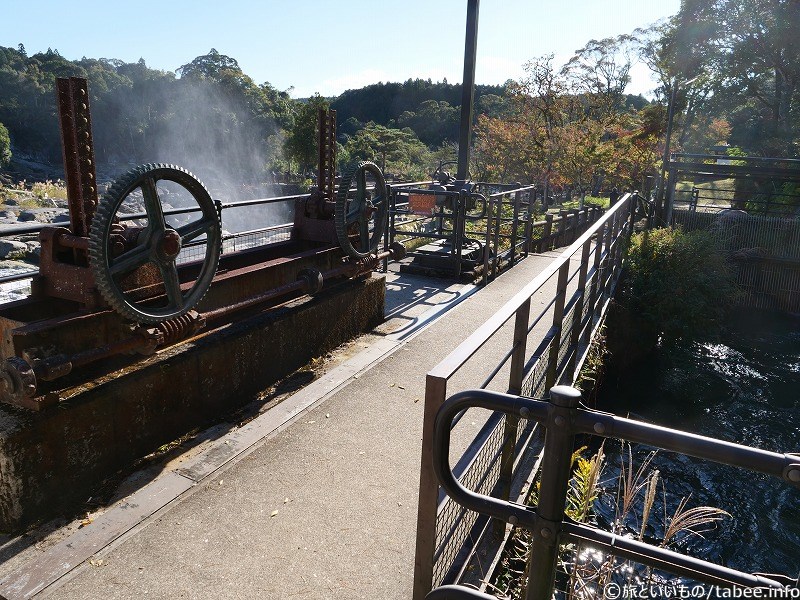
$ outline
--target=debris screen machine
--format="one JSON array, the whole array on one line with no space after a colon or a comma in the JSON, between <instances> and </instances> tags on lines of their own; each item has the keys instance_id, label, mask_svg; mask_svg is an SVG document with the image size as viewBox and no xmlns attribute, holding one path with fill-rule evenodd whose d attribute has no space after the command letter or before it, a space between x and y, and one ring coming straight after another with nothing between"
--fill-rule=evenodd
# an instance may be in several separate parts
<instances>
[{"instance_id":1,"label":"debris screen machine","mask_svg":"<svg viewBox=\"0 0 800 600\"><path fill-rule=\"evenodd\" d=\"M155 163L134 168L120 178L98 199L87 80L78 78L57 80L58 109L62 136L70 221L69 227L47 226L40 231L41 253L39 274L33 278L31 298L0 306L0 333L1 339L0 400L36 411L60 402L59 389L116 369L209 330L305 294L314 295L340 282L367 277L385 258L401 258L404 251L400 244L379 252L387 221L387 190L382 173L372 162L359 163L343 176L337 191L335 187L335 111L320 111L318 187L311 195L224 203L214 199L202 183L182 167ZM232 253L222 252L226 239L222 217L224 210L261 204L267 207L294 202L292 225L253 227L262 242ZM325 328L325 323L308 323L308 327Z\"/></svg>"}]
</instances>

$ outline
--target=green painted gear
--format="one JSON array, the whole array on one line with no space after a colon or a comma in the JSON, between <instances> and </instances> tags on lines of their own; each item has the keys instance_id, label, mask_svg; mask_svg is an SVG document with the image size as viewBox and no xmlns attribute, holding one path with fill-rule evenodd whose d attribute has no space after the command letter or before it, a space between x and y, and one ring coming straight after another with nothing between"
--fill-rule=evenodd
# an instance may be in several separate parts
<instances>
[{"instance_id":1,"label":"green painted gear","mask_svg":"<svg viewBox=\"0 0 800 600\"><path fill-rule=\"evenodd\" d=\"M97 287L104 299L120 314L139 323L154 324L183 315L198 304L208 289L216 271L221 251L221 221L217 207L204 185L189 172L178 166L163 164L148 164L132 169L117 180L104 195L94 216L89 234L89 256ZM112 256L110 240L113 226L117 219L117 212L124 201L137 187L142 190L148 225L139 235L135 246L118 256ZM175 229L166 223L156 185L161 180L174 182L187 190L198 204L202 217ZM128 297L115 278L131 273L149 262L157 267L162 279L166 296L166 306L154 306L150 299L136 300ZM177 267L178 254L184 245L202 235L206 236L205 254L201 268L192 287L184 293L180 288Z\"/></svg>"},{"instance_id":2,"label":"green painted gear","mask_svg":"<svg viewBox=\"0 0 800 600\"><path fill-rule=\"evenodd\" d=\"M361 161L346 171L342 178L336 195L335 224L337 238L342 249L346 254L355 259L362 259L376 252L381 239L384 234L387 223L388 198L385 180L379 167L370 161ZM375 186L371 193L367 188L366 177L369 172L375 180ZM356 189L352 198L348 198L349 190L354 179L356 183ZM350 233L358 234L358 248L354 247ZM373 228L370 232L370 224Z\"/></svg>"}]
</instances>

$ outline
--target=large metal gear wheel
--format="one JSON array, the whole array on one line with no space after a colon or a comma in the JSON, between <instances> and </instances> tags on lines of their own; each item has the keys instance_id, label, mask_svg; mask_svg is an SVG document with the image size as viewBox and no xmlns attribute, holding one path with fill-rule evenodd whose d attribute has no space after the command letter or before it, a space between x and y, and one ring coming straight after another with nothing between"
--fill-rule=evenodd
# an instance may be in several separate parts
<instances>
[{"instance_id":1,"label":"large metal gear wheel","mask_svg":"<svg viewBox=\"0 0 800 600\"><path fill-rule=\"evenodd\" d=\"M199 303L210 285L218 265L221 249L221 223L218 209L204 185L190 173L181 167L163 164L147 164L133 169L118 179L102 198L92 222L89 237L90 264L100 293L115 310L124 316L140 323L154 324L186 314ZM159 181L173 182L189 193L197 205L183 212L191 217L189 222L178 227L172 227L167 222L158 189ZM119 239L114 239L119 227L120 208L136 189L141 189L146 217L146 223L133 241L128 240L121 253ZM148 264L153 265L160 275L161 299L137 298L127 292L121 280ZM177 266L181 248L205 235L203 263L192 284L181 286Z\"/></svg>"},{"instance_id":2,"label":"large metal gear wheel","mask_svg":"<svg viewBox=\"0 0 800 600\"><path fill-rule=\"evenodd\" d=\"M347 171L343 176L336 195L335 224L337 238L343 251L354 259L363 259L376 252L385 231L387 220L388 196L384 177L378 166L368 161L362 161ZM374 189L368 191L367 178L369 174ZM350 188L354 181L356 188L350 198Z\"/></svg>"}]
</instances>

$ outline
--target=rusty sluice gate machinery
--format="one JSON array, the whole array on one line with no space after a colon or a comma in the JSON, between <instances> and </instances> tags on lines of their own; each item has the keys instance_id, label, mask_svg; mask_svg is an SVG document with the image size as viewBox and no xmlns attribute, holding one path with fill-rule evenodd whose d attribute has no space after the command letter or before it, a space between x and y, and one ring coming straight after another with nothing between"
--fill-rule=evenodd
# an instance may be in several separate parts
<instances>
[{"instance_id":1,"label":"rusty sluice gate machinery","mask_svg":"<svg viewBox=\"0 0 800 600\"><path fill-rule=\"evenodd\" d=\"M0 400L36 411L59 402L58 381L80 382L81 368L94 363L90 378L100 369L117 368L168 345L187 340L205 328L231 322L237 315L272 306L304 294L316 294L332 282L367 276L384 258L400 258L405 250L399 244L380 253L378 247L387 219L387 192L383 175L373 163L361 162L344 175L337 192L334 187L336 112L320 111L318 188L313 194L296 198L290 239L222 255L222 203L214 199L203 184L185 169L174 165L150 164L135 168L122 176L98 199L87 80L74 78L57 80L58 107L62 137L70 219L69 227L49 226L40 231L41 253L39 274L33 280L31 298L4 305L0 313L1 357Z\"/></svg>"}]
</instances>

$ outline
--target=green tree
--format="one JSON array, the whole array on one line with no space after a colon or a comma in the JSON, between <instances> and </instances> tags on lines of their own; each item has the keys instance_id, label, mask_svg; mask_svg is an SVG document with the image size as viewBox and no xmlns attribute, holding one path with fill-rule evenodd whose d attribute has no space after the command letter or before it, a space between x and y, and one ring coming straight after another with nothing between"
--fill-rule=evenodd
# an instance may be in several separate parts
<instances>
[{"instance_id":1,"label":"green tree","mask_svg":"<svg viewBox=\"0 0 800 600\"><path fill-rule=\"evenodd\" d=\"M7 128L0 122L0 167L4 167L8 165L12 156L10 138Z\"/></svg>"},{"instance_id":2,"label":"green tree","mask_svg":"<svg viewBox=\"0 0 800 600\"><path fill-rule=\"evenodd\" d=\"M710 107L715 116L731 115L732 140L752 152L776 155L794 155L798 153L797 142L800 135L800 108L798 102L800 83L800 46L795 42L800 28L800 2L793 0L684 0L679 13L663 29L661 37L656 40L656 47L660 49L661 64L679 80L689 80L699 72L706 75L692 85L706 88Z\"/></svg>"},{"instance_id":3,"label":"green tree","mask_svg":"<svg viewBox=\"0 0 800 600\"><path fill-rule=\"evenodd\" d=\"M296 162L301 173L313 170L318 161L318 131L319 109L328 110L330 106L327 100L316 93L306 102L300 104L294 116L294 123L289 131L284 144L284 152L287 158Z\"/></svg>"},{"instance_id":4,"label":"green tree","mask_svg":"<svg viewBox=\"0 0 800 600\"><path fill-rule=\"evenodd\" d=\"M410 128L398 129L390 128L370 122L347 142L345 148L353 160L370 160L376 162L383 171L389 171L395 174L411 177L425 175L430 162L430 153L428 149L416 136Z\"/></svg>"},{"instance_id":5,"label":"green tree","mask_svg":"<svg viewBox=\"0 0 800 600\"><path fill-rule=\"evenodd\" d=\"M724 255L720 252L712 235L704 231L684 232L679 229L663 228L633 235L628 252L628 263L608 329L611 333L612 353L620 366L631 363L656 349L716 334L724 323L729 310L734 305L737 294L736 277Z\"/></svg>"},{"instance_id":6,"label":"green tree","mask_svg":"<svg viewBox=\"0 0 800 600\"><path fill-rule=\"evenodd\" d=\"M458 139L460 111L445 101L426 100L419 105L416 112L407 111L398 116L397 123L400 127L409 127L414 131L421 141L430 146L438 146L447 141L452 141Z\"/></svg>"},{"instance_id":7,"label":"green tree","mask_svg":"<svg viewBox=\"0 0 800 600\"><path fill-rule=\"evenodd\" d=\"M563 69L563 73L574 82L576 90L597 96L603 101L598 103L607 113L618 111L622 108L625 89L630 81L630 71L633 63L634 47L634 38L630 35L621 35L615 38L607 38L600 40L591 40L573 56Z\"/></svg>"}]
</instances>

